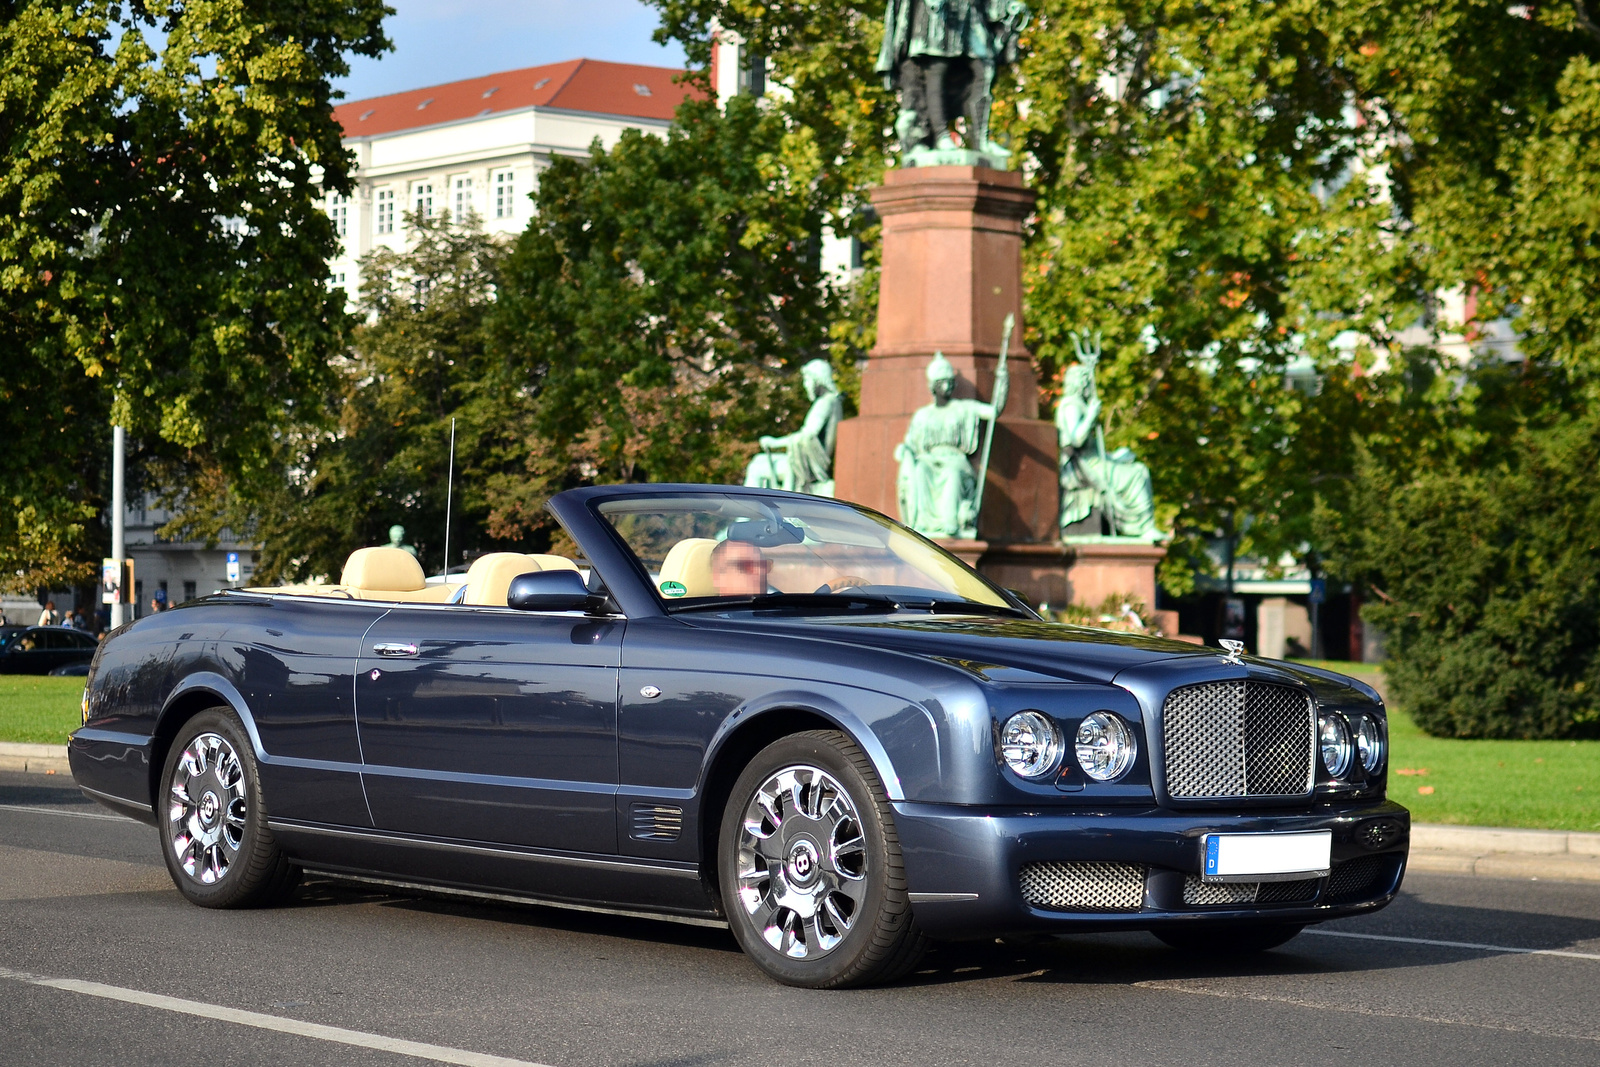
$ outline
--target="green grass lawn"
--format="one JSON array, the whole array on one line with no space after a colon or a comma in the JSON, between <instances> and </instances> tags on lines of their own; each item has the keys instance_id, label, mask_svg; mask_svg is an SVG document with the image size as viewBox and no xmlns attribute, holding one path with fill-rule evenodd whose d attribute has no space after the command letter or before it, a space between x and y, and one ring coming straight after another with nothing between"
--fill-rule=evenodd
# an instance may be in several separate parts
<instances>
[{"instance_id":1,"label":"green grass lawn","mask_svg":"<svg viewBox=\"0 0 1600 1067\"><path fill-rule=\"evenodd\" d=\"M1391 761L1390 796L1411 809L1418 822L1600 831L1600 741L1474 741L1433 738L1422 733L1401 709L1390 708ZM64 744L70 731L79 724L83 679L0 675L0 741ZM1382 686L1382 671L1371 664L1327 663L1322 665Z\"/></svg>"},{"instance_id":2,"label":"green grass lawn","mask_svg":"<svg viewBox=\"0 0 1600 1067\"><path fill-rule=\"evenodd\" d=\"M1400 708L1390 707L1391 768L1388 796L1409 808L1418 822L1589 831L1600 831L1600 741L1517 741L1441 739L1425 735ZM1315 664L1359 678L1382 689L1384 678L1377 665L1328 662Z\"/></svg>"},{"instance_id":3,"label":"green grass lawn","mask_svg":"<svg viewBox=\"0 0 1600 1067\"><path fill-rule=\"evenodd\" d=\"M71 731L80 724L84 678L16 675L0 675L0 741L53 744L65 744Z\"/></svg>"}]
</instances>

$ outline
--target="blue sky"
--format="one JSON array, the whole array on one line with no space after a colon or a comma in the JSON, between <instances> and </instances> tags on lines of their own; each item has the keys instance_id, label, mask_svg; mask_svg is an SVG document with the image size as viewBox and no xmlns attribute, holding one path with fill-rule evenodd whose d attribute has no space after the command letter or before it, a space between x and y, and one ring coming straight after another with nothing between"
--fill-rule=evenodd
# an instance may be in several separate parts
<instances>
[{"instance_id":1,"label":"blue sky","mask_svg":"<svg viewBox=\"0 0 1600 1067\"><path fill-rule=\"evenodd\" d=\"M334 83L352 100L398 92L490 73L581 57L662 66L681 66L685 60L679 47L662 48L650 40L658 22L656 10L637 0L387 0L396 11L384 24L395 49L376 60L355 57L351 75Z\"/></svg>"}]
</instances>

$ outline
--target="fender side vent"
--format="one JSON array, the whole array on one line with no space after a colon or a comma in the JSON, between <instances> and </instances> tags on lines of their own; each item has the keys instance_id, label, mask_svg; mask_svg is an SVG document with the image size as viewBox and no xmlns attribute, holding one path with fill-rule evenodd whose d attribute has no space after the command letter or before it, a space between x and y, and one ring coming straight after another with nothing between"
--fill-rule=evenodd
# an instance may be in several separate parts
<instances>
[{"instance_id":1,"label":"fender side vent","mask_svg":"<svg viewBox=\"0 0 1600 1067\"><path fill-rule=\"evenodd\" d=\"M681 807L652 804L634 804L631 809L631 837L636 840L675 841L681 834L683 813Z\"/></svg>"}]
</instances>

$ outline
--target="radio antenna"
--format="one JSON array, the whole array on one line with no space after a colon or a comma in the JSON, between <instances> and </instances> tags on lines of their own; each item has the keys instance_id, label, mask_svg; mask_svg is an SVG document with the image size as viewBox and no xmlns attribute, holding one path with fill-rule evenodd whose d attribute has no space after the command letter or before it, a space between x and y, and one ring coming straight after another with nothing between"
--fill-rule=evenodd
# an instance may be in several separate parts
<instances>
[{"instance_id":1,"label":"radio antenna","mask_svg":"<svg viewBox=\"0 0 1600 1067\"><path fill-rule=\"evenodd\" d=\"M443 572L447 586L450 565L449 544L451 512L453 500L453 463L456 432L456 419L452 416L449 452L449 462L447 478L447 506L444 533L444 565Z\"/></svg>"}]
</instances>

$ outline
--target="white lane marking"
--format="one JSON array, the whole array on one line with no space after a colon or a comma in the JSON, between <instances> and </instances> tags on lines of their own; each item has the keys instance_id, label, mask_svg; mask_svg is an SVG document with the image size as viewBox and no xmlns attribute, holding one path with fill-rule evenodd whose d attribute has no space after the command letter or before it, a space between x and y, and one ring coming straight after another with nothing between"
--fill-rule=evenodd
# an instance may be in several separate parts
<instances>
[{"instance_id":1,"label":"white lane marking","mask_svg":"<svg viewBox=\"0 0 1600 1067\"><path fill-rule=\"evenodd\" d=\"M325 1025L80 980L49 977L0 968L0 978L126 1003L329 1042L394 1053L435 1062L473 1067L545 1067L540 1064Z\"/></svg>"},{"instance_id":2,"label":"white lane marking","mask_svg":"<svg viewBox=\"0 0 1600 1067\"><path fill-rule=\"evenodd\" d=\"M1490 951L1500 953L1541 955L1600 961L1600 954L1566 950L1538 949L1452 941L1315 929L1308 929L1302 933L1314 935L1451 948L1478 951Z\"/></svg>"},{"instance_id":3,"label":"white lane marking","mask_svg":"<svg viewBox=\"0 0 1600 1067\"><path fill-rule=\"evenodd\" d=\"M1532 1026L1512 1026L1417 1013L1386 1010L1376 1008L1303 999L1288 996L1200 987L1182 984L1188 980L1149 980L1133 983L1134 987L1212 997L1281 1004L1298 1007L1371 1017L1388 1018L1474 1028L1511 1033L1521 1033L1592 1042L1600 1041L1600 1037Z\"/></svg>"},{"instance_id":4,"label":"white lane marking","mask_svg":"<svg viewBox=\"0 0 1600 1067\"><path fill-rule=\"evenodd\" d=\"M113 821L123 823L136 823L136 820L124 816L88 811L76 811L63 809L18 805L0 804L0 810L53 815L104 821Z\"/></svg>"}]
</instances>

